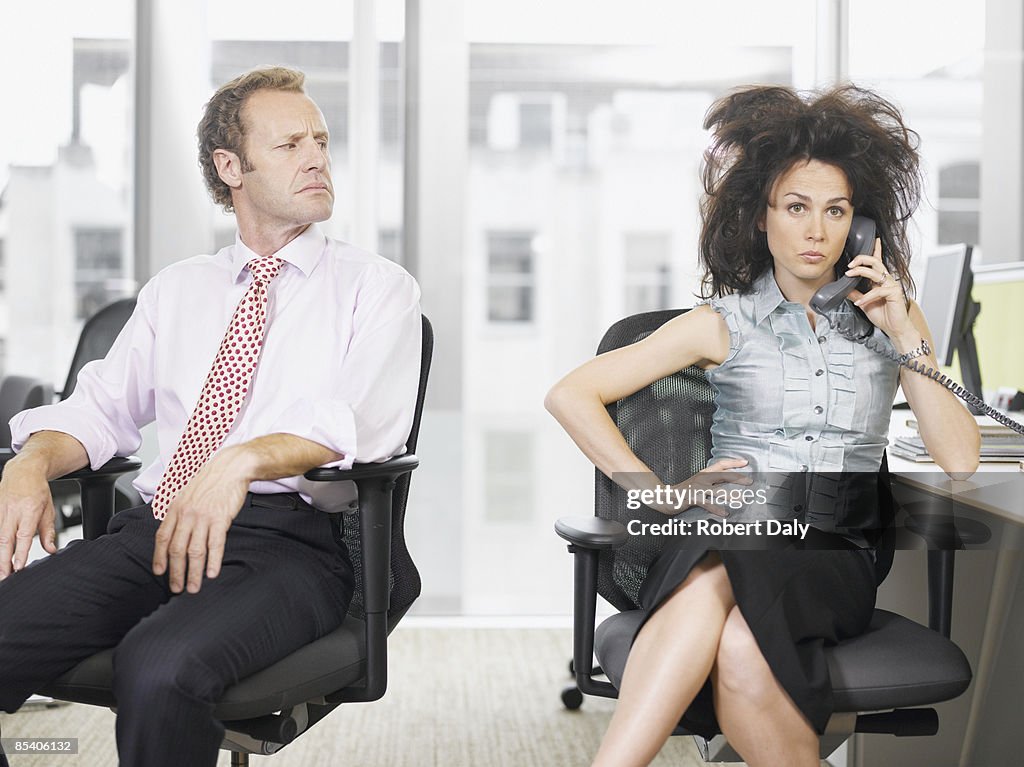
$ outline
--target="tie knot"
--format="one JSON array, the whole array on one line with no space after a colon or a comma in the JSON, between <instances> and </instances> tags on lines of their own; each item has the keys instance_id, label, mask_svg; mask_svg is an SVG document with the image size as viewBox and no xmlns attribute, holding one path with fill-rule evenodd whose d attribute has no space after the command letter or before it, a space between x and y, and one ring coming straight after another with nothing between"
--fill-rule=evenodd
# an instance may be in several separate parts
<instances>
[{"instance_id":1,"label":"tie knot","mask_svg":"<svg viewBox=\"0 0 1024 767\"><path fill-rule=\"evenodd\" d=\"M249 260L247 265L255 280L266 284L270 282L279 272L283 264L283 260L274 256L262 256Z\"/></svg>"}]
</instances>

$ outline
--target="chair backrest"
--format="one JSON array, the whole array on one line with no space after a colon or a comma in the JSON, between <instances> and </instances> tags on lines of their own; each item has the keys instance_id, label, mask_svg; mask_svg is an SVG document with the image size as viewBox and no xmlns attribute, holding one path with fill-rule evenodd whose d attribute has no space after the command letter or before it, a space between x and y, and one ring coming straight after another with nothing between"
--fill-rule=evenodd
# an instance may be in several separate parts
<instances>
[{"instance_id":1,"label":"chair backrest","mask_svg":"<svg viewBox=\"0 0 1024 767\"><path fill-rule=\"evenodd\" d=\"M631 450L665 482L673 483L685 480L705 467L711 454L710 428L714 409L713 391L702 370L694 365L653 383L607 408ZM621 611L639 607L637 595L651 561L661 548L655 536L630 536L628 542L618 549L602 551L599 558L598 592ZM666 322L688 310L674 309L633 315L617 322L606 332L598 348L599 354L640 341ZM597 470L595 489L595 515L624 522L634 518L652 522L665 521L663 516L644 507L636 511L627 511L625 492L607 476Z\"/></svg>"},{"instance_id":2,"label":"chair backrest","mask_svg":"<svg viewBox=\"0 0 1024 767\"><path fill-rule=\"evenodd\" d=\"M712 448L710 431L715 407L713 390L703 371L694 365L655 382L610 406L608 411L634 453L664 481L671 484L683 481L706 467ZM600 552L598 569L598 592L620 611L639 608L638 592L651 562L663 546L661 537L633 535L621 548ZM662 325L689 309L674 309L632 315L612 325L605 334L598 348L599 354L640 341ZM595 515L627 523L631 518L653 523L665 522L664 516L645 507L635 510L626 509L626 492L600 471L596 471L595 494ZM880 530L884 530L895 516L887 468L884 455L878 485ZM882 540L876 556L876 579L880 584L891 567L893 553Z\"/></svg>"},{"instance_id":3,"label":"chair backrest","mask_svg":"<svg viewBox=\"0 0 1024 767\"><path fill-rule=\"evenodd\" d=\"M387 622L391 628L419 595L421 590L421 579L409 552L404 536L404 519L410 484L411 474L405 474L397 482L392 495L392 514L390 574L391 596ZM427 317L422 317L422 346L418 390L412 427L406 446L409 453L415 453L432 357L433 335L432 327ZM345 515L344 537L355 571L355 589L349 610L351 616L361 619L365 616L362 599L362 570L360 540L360 520L358 512Z\"/></svg>"},{"instance_id":4,"label":"chair backrest","mask_svg":"<svg viewBox=\"0 0 1024 767\"><path fill-rule=\"evenodd\" d=\"M14 415L23 410L51 403L53 398L52 386L36 378L12 375L5 377L0 385L0 448L11 448L11 434L9 426L9 421Z\"/></svg>"},{"instance_id":5,"label":"chair backrest","mask_svg":"<svg viewBox=\"0 0 1024 767\"><path fill-rule=\"evenodd\" d=\"M107 305L86 321L82 329L65 384L60 393L60 400L67 399L74 390L79 373L84 365L91 361L103 358L111 348L112 344L134 310L136 303L135 298L125 298Z\"/></svg>"}]
</instances>

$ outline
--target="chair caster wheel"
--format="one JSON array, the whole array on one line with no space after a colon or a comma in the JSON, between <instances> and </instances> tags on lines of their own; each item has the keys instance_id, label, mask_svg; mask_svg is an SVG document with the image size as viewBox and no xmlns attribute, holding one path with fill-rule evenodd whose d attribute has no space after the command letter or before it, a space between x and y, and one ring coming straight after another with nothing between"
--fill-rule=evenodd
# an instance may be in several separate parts
<instances>
[{"instance_id":1,"label":"chair caster wheel","mask_svg":"<svg viewBox=\"0 0 1024 767\"><path fill-rule=\"evenodd\" d=\"M566 709L571 710L577 710L582 706L583 700L583 694L575 685L571 685L564 688L561 693L562 702Z\"/></svg>"}]
</instances>

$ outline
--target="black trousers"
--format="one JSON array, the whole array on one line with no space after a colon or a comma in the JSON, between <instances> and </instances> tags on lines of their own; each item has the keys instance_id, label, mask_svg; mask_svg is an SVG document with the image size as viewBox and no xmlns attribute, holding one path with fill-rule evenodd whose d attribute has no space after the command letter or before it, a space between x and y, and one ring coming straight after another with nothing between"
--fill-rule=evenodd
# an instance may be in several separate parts
<instances>
[{"instance_id":1,"label":"black trousers","mask_svg":"<svg viewBox=\"0 0 1024 767\"><path fill-rule=\"evenodd\" d=\"M199 593L171 593L166 574L156 578L151 569L155 533L159 525L148 505L116 514L105 535L93 541L77 541L0 582L0 709L14 713L33 692L97 651L115 646L113 690L118 703L116 731L120 765L152 767L162 765L215 766L225 727L211 715L225 688L336 628L344 619L353 591L352 567L331 515L318 512L294 494L249 495L229 531L221 572L215 580L204 577Z\"/></svg>"}]
</instances>

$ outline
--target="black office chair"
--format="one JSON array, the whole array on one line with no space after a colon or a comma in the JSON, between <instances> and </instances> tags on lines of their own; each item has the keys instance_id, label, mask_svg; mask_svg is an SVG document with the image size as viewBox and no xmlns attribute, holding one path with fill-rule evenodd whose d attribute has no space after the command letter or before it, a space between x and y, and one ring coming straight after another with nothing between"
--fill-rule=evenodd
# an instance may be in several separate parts
<instances>
[{"instance_id":1,"label":"black office chair","mask_svg":"<svg viewBox=\"0 0 1024 767\"><path fill-rule=\"evenodd\" d=\"M0 384L0 448L10 448L12 436L10 431L9 422L12 417L23 410L40 406L52 402L53 398L53 387L39 379L25 376L12 375L5 376Z\"/></svg>"},{"instance_id":2,"label":"black office chair","mask_svg":"<svg viewBox=\"0 0 1024 767\"><path fill-rule=\"evenodd\" d=\"M73 393L80 371L87 363L105 357L136 306L136 298L124 298L104 306L85 322L82 328L63 388L57 394L60 401L67 399ZM78 495L78 484L69 480L57 480L50 485L57 510L56 528L58 532L82 523L82 513ZM128 474L115 478L115 512L141 504L142 498L130 483L137 474L137 470L130 470Z\"/></svg>"},{"instance_id":3,"label":"black office chair","mask_svg":"<svg viewBox=\"0 0 1024 767\"><path fill-rule=\"evenodd\" d=\"M81 369L89 362L103 358L107 354L116 338L135 309L136 298L124 298L107 305L98 311L84 323L71 363L64 387L59 393L59 400L66 400L73 392Z\"/></svg>"},{"instance_id":4,"label":"black office chair","mask_svg":"<svg viewBox=\"0 0 1024 767\"><path fill-rule=\"evenodd\" d=\"M420 593L421 581L404 540L404 519L411 471L419 465L415 451L432 354L433 332L426 316L422 323L423 342L417 402L406 454L381 463L358 464L348 471L318 468L304 474L308 480L325 482L354 481L358 488L358 511L346 516L343 535L355 570L355 590L347 617L339 628L226 690L214 713L228 728L222 748L232 750L232 766L248 765L248 754L274 754L343 702L365 702L381 699L387 687L387 637ZM117 708L112 689L112 648L87 659L39 692L56 699ZM112 475L138 467L138 459L116 458L97 472L84 470L68 476L82 482L86 539L102 535L113 511Z\"/></svg>"},{"instance_id":5,"label":"black office chair","mask_svg":"<svg viewBox=\"0 0 1024 767\"><path fill-rule=\"evenodd\" d=\"M929 552L929 628L877 608L865 634L826 649L836 708L822 739L821 752L826 757L854 732L890 733L896 735L931 735L938 731L936 710L922 707L958 697L971 682L971 670L963 652L949 639L952 598L953 551ZM659 550L654 536L628 536L624 522L648 512L652 521L664 521L664 516L649 510L627 511L625 492L598 470L596 476L594 517L561 518L556 524L556 533L569 542L575 561L574 647L571 668L577 683L562 692L563 704L578 709L585 694L616 698L633 636L642 619L637 596L648 566ZM607 408L632 449L664 482L677 483L706 467L711 448L710 428L714 407L713 392L702 370L693 365L653 384ZM636 314L618 322L607 331L597 351L601 353L639 341L685 309ZM739 759L720 734L709 740L693 735L704 758L710 762ZM598 593L621 612L604 620L595 632L596 597ZM878 551L879 582L892 564L892 551ZM680 726L675 734L689 734ZM598 679L602 672L611 682ZM600 666L594 667L595 652Z\"/></svg>"}]
</instances>

